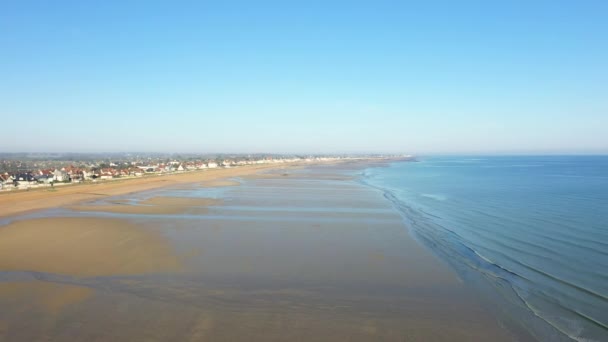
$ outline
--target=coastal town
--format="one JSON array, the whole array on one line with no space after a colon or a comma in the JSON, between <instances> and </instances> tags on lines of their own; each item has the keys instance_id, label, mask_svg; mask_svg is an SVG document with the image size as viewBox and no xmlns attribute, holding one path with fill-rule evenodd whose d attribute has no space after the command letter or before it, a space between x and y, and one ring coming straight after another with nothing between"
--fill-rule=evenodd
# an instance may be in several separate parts
<instances>
[{"instance_id":1,"label":"coastal town","mask_svg":"<svg viewBox=\"0 0 608 342\"><path fill-rule=\"evenodd\" d=\"M346 155L334 156L321 155L309 156L253 155L224 157L172 157L143 157L126 155L118 157L113 161L103 158L99 160L87 156L86 160L53 160L41 158L14 157L0 159L0 192L6 192L60 186L90 182L97 182L189 172L221 168L232 168L253 165L293 163L307 163L340 161L375 158L413 158L409 155L377 155L355 156Z\"/></svg>"}]
</instances>

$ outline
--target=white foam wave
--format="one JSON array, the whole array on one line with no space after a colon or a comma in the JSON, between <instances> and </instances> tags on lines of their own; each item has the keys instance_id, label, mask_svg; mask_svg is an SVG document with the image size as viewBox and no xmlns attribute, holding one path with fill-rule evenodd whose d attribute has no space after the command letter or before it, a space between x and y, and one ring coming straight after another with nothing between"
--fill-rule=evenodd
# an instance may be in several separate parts
<instances>
[{"instance_id":1,"label":"white foam wave","mask_svg":"<svg viewBox=\"0 0 608 342\"><path fill-rule=\"evenodd\" d=\"M433 199L439 201L445 201L447 200L447 196L440 194L434 194L422 193L421 196Z\"/></svg>"}]
</instances>

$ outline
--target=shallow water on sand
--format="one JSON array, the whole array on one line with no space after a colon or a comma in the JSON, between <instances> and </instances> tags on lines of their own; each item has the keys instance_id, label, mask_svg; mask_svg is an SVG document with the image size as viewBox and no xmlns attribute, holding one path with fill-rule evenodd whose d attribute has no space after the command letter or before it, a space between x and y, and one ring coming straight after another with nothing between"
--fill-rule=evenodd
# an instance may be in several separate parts
<instances>
[{"instance_id":1,"label":"shallow water on sand","mask_svg":"<svg viewBox=\"0 0 608 342\"><path fill-rule=\"evenodd\" d=\"M149 210L87 211L86 207L57 209L7 221L0 229L0 243L5 235L9 243L32 244L32 234L1 234L20 224L51 238L57 231L74 244L98 246L97 241L104 241L103 249L111 258L91 258L87 248L80 248L81 258L63 249L54 249L39 241L36 252L20 249L8 268L0 262L0 340L192 340L226 341L245 340L276 341L358 341L381 340L435 341L508 340L510 336L451 271L410 237L400 214L381 192L339 175L345 171L323 168L305 170L283 175L239 179L240 186L183 188L159 190L108 199L91 205L139 206L160 203L163 207L173 206L169 213L155 214ZM95 224L82 224L82 231L73 232L65 222L89 222L72 220L95 220ZM61 255L65 268L52 265L57 253ZM44 263L31 262L31 258L46 258ZM214 198L222 201L200 202L201 198ZM30 226L37 219L45 220L43 225ZM105 272L92 272L88 269L100 268ZM146 259L159 265L155 270ZM112 275L112 267L123 270ZM114 228L103 229L104 224Z\"/></svg>"}]
</instances>

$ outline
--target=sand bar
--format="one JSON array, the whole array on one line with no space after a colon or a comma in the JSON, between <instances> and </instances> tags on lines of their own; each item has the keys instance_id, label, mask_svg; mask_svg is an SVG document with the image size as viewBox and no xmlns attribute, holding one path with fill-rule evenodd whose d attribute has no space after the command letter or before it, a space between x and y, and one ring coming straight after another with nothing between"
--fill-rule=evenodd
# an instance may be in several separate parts
<instances>
[{"instance_id":1,"label":"sand bar","mask_svg":"<svg viewBox=\"0 0 608 342\"><path fill-rule=\"evenodd\" d=\"M180 270L180 263L166 240L160 235L124 220L100 218L45 218L13 222L0 228L0 271L34 271L76 276L93 276L135 274L176 271Z\"/></svg>"},{"instance_id":2,"label":"sand bar","mask_svg":"<svg viewBox=\"0 0 608 342\"><path fill-rule=\"evenodd\" d=\"M231 180L211 180L213 181L208 181L201 183L202 188L203 187L217 187L234 186L238 186L242 184L237 181Z\"/></svg>"},{"instance_id":3,"label":"sand bar","mask_svg":"<svg viewBox=\"0 0 608 342\"><path fill-rule=\"evenodd\" d=\"M205 198L183 197L173 197L157 196L159 197L154 197L144 200L138 203L145 205L166 206L177 206L190 207L205 206L220 205L222 202L222 200L211 198Z\"/></svg>"},{"instance_id":4,"label":"sand bar","mask_svg":"<svg viewBox=\"0 0 608 342\"><path fill-rule=\"evenodd\" d=\"M111 204L101 205L78 205L68 207L72 210L90 212L104 212L130 214L172 215L177 214L184 214L199 215L208 213L206 206L219 205L223 202L219 199L205 198L169 197L155 197L138 202L137 204L128 204L123 201L112 201Z\"/></svg>"}]
</instances>

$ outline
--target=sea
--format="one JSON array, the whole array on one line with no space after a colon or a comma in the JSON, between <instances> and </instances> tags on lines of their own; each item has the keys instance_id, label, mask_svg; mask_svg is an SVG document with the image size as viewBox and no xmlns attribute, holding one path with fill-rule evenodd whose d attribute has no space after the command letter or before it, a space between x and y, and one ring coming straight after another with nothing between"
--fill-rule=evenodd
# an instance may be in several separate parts
<instances>
[{"instance_id":1,"label":"sea","mask_svg":"<svg viewBox=\"0 0 608 342\"><path fill-rule=\"evenodd\" d=\"M367 168L359 175L362 182L379 190L401 213L412 235L442 260L453 268L463 281L479 289L479 295L496 310L507 326L526 331L540 341L608 341L608 156L450 156L446 157L423 157L414 162L394 162L385 167Z\"/></svg>"}]
</instances>

